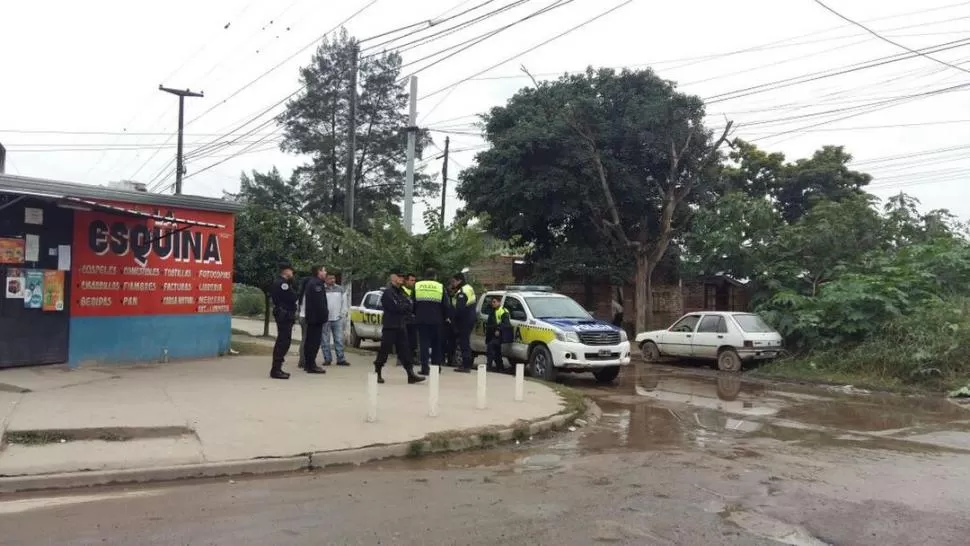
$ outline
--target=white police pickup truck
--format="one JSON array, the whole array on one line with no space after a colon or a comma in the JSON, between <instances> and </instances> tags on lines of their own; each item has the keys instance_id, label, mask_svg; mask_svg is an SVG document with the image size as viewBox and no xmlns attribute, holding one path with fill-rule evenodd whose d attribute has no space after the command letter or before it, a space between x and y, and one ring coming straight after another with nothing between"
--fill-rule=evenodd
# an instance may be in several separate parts
<instances>
[{"instance_id":1,"label":"white police pickup truck","mask_svg":"<svg viewBox=\"0 0 970 546\"><path fill-rule=\"evenodd\" d=\"M509 314L514 333L514 342L503 346L503 355L513 363L523 362L531 376L551 381L560 373L573 373L592 372L598 382L609 383L617 377L621 367L631 363L631 348L626 332L611 324L594 318L574 300L565 295L554 293L551 287L539 286L509 286L505 291L489 291L476 302L478 319L471 341L472 352L485 354L484 324L489 311L491 298L499 297Z\"/></svg>"},{"instance_id":2,"label":"white police pickup truck","mask_svg":"<svg viewBox=\"0 0 970 546\"><path fill-rule=\"evenodd\" d=\"M360 305L350 307L350 317L349 338L348 342L351 347L359 348L362 340L370 340L379 341L381 337L383 314L381 303L381 297L383 289L366 292L361 300Z\"/></svg>"}]
</instances>

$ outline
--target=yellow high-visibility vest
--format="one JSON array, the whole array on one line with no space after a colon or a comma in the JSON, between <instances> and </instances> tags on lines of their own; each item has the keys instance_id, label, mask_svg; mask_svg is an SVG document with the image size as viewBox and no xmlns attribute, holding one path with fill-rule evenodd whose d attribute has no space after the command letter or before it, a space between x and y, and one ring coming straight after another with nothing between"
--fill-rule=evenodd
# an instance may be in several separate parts
<instances>
[{"instance_id":1,"label":"yellow high-visibility vest","mask_svg":"<svg viewBox=\"0 0 970 546\"><path fill-rule=\"evenodd\" d=\"M444 287L442 283L432 280L423 280L416 283L415 288L415 301L441 302L444 298Z\"/></svg>"}]
</instances>

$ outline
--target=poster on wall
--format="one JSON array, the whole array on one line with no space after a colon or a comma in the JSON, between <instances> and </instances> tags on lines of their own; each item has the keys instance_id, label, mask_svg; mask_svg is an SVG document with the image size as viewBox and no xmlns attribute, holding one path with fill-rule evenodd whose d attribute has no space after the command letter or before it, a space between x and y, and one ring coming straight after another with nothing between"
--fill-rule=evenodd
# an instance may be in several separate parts
<instances>
[{"instance_id":1,"label":"poster on wall","mask_svg":"<svg viewBox=\"0 0 970 546\"><path fill-rule=\"evenodd\" d=\"M25 277L22 269L8 269L6 274L5 285L5 295L6 299L24 299L26 286L25 285Z\"/></svg>"},{"instance_id":2,"label":"poster on wall","mask_svg":"<svg viewBox=\"0 0 970 546\"><path fill-rule=\"evenodd\" d=\"M64 310L64 295L65 291L64 283L65 279L63 271L53 270L45 270L43 282L43 298L42 309L45 311L52 311L59 312Z\"/></svg>"},{"instance_id":3,"label":"poster on wall","mask_svg":"<svg viewBox=\"0 0 970 546\"><path fill-rule=\"evenodd\" d=\"M165 218L127 216L101 210L75 211L74 238L70 258L72 316L120 316L229 313L231 309L234 247L232 214L227 213L161 208L137 204L111 203L113 205ZM194 223L205 223L223 227L201 226Z\"/></svg>"},{"instance_id":4,"label":"poster on wall","mask_svg":"<svg viewBox=\"0 0 970 546\"><path fill-rule=\"evenodd\" d=\"M15 238L0 238L0 263L5 264L20 264L24 263L24 253L25 243L23 239Z\"/></svg>"},{"instance_id":5,"label":"poster on wall","mask_svg":"<svg viewBox=\"0 0 970 546\"><path fill-rule=\"evenodd\" d=\"M25 277L24 307L28 309L41 309L43 301L44 270L25 270Z\"/></svg>"},{"instance_id":6,"label":"poster on wall","mask_svg":"<svg viewBox=\"0 0 970 546\"><path fill-rule=\"evenodd\" d=\"M29 262L35 262L39 260L40 252L40 240L38 235L34 234L27 234L26 236L24 248L24 261Z\"/></svg>"}]
</instances>

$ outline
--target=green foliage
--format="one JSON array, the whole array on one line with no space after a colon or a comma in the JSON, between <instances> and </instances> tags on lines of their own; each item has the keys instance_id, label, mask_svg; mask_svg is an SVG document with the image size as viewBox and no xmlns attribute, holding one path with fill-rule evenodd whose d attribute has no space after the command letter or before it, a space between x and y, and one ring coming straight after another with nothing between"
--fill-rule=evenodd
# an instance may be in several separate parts
<instances>
[{"instance_id":1,"label":"green foliage","mask_svg":"<svg viewBox=\"0 0 970 546\"><path fill-rule=\"evenodd\" d=\"M288 261L299 271L308 271L312 264L320 262L320 252L308 227L296 216L280 211L249 203L243 211L237 214L235 222L235 282L258 288L266 292L278 272L278 266L281 261Z\"/></svg>"},{"instance_id":2,"label":"green foliage","mask_svg":"<svg viewBox=\"0 0 970 546\"><path fill-rule=\"evenodd\" d=\"M676 232L685 226L692 205L707 195L714 155L711 134L703 124L705 106L699 97L678 92L672 82L662 79L650 70L589 69L583 74L566 75L519 91L503 106L494 108L484 117L484 135L491 147L477 155L477 164L461 173L458 193L472 213L489 214L488 231L501 239L516 237L532 247L531 260L550 262L540 274L547 277L567 275L559 265L577 258L588 265L596 260L586 258L601 255L596 273L611 279L629 280L635 270L650 281L652 272L664 257ZM645 323L652 311L640 297L636 322Z\"/></svg>"},{"instance_id":3,"label":"green foliage","mask_svg":"<svg viewBox=\"0 0 970 546\"><path fill-rule=\"evenodd\" d=\"M486 256L486 237L483 231L466 218L460 218L454 223L442 229L437 214L433 211L427 211L424 218L427 232L409 236L398 218L388 215L382 215L375 218L369 227L369 236L350 229L337 217L324 218L318 226L319 231L326 235L322 237L339 250L329 254L327 263L338 269L353 269L356 278L368 279L377 284L384 283L391 267L401 267L420 276L427 268L435 268L442 278L455 273Z\"/></svg>"},{"instance_id":4,"label":"green foliage","mask_svg":"<svg viewBox=\"0 0 970 546\"><path fill-rule=\"evenodd\" d=\"M265 296L261 290L244 285L238 284L233 285L233 314L240 316L254 317L259 316L263 316L266 310L265 301Z\"/></svg>"},{"instance_id":5,"label":"green foliage","mask_svg":"<svg viewBox=\"0 0 970 546\"><path fill-rule=\"evenodd\" d=\"M862 342L875 336L888 324L949 299L970 295L970 245L963 237L927 233L911 226L908 241L893 240L893 232L876 224L874 233L882 235L866 241L863 233L848 231L843 239L830 241L835 248L825 251L824 247L808 245L793 248L814 248L818 255L805 252L802 260L795 260L799 252L779 252L779 265L775 271L805 271L804 275L795 282L784 285L777 276L772 282L779 287L770 298L760 304L758 310L785 335L794 347L804 350L833 347ZM806 224L817 227L821 224L810 219L814 215L828 214L826 204L817 207L804 218ZM809 229L800 222L790 229ZM794 238L792 244L803 243L802 239ZM820 234L818 240L824 241L828 236ZM864 219L861 224L866 225L872 219ZM882 223L891 221L877 216Z\"/></svg>"},{"instance_id":6,"label":"green foliage","mask_svg":"<svg viewBox=\"0 0 970 546\"><path fill-rule=\"evenodd\" d=\"M912 313L898 316L882 324L861 343L832 347L817 351L803 359L788 363L784 362L780 366L796 366L823 376L831 376L865 378L877 385L891 385L921 383L928 387L941 388L964 383L970 374L970 361L966 357L970 349L970 298L960 297L947 300L930 300L914 308Z\"/></svg>"}]
</instances>

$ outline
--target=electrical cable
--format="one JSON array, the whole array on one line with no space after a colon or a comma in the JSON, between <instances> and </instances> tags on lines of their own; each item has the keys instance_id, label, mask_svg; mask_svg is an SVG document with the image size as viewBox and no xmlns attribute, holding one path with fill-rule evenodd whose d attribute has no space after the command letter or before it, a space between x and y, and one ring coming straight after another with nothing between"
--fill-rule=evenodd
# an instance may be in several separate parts
<instances>
[{"instance_id":1,"label":"electrical cable","mask_svg":"<svg viewBox=\"0 0 970 546\"><path fill-rule=\"evenodd\" d=\"M533 0L517 0L509 4L505 5L501 7L450 27L426 36L422 36L408 42L393 45L393 51L398 54L402 54L406 52L423 46L439 40L460 31L471 27L477 24L528 3ZM365 59L386 53L387 48L363 55L361 59ZM418 34L428 29L423 29L420 31L397 38L402 39ZM365 52L376 50L376 47L365 48ZM393 42L393 39L387 43Z\"/></svg>"},{"instance_id":2,"label":"electrical cable","mask_svg":"<svg viewBox=\"0 0 970 546\"><path fill-rule=\"evenodd\" d=\"M542 47L554 41L586 26L607 15L631 3L634 0L627 0L605 11L544 41L534 45L522 51L472 75L422 96L419 100L422 100L440 93L466 82L473 78Z\"/></svg>"},{"instance_id":3,"label":"electrical cable","mask_svg":"<svg viewBox=\"0 0 970 546\"><path fill-rule=\"evenodd\" d=\"M455 19L484 7L494 2L496 0L485 0L485 1L450 17L437 21L432 22L426 27L407 34L403 36L390 39L364 48L360 53L380 48L401 39L421 33L435 26ZM374 37L362 39L361 42L368 41Z\"/></svg>"},{"instance_id":4,"label":"electrical cable","mask_svg":"<svg viewBox=\"0 0 970 546\"><path fill-rule=\"evenodd\" d=\"M874 31L860 22L855 21L833 9L820 0L814 0L815 3L849 23L859 27L879 39L912 53L919 55L940 64L968 73L970 73L970 70L965 69L929 55L910 48L900 43L890 39Z\"/></svg>"},{"instance_id":5,"label":"electrical cable","mask_svg":"<svg viewBox=\"0 0 970 546\"><path fill-rule=\"evenodd\" d=\"M891 56L883 57L837 68L784 79L717 94L703 98L705 104L711 104L728 100L733 100L768 91L772 91L791 86L829 78L856 72L918 57L912 54L897 54ZM927 47L923 50L932 49L936 52L949 50L970 45L970 38L963 39Z\"/></svg>"},{"instance_id":6,"label":"electrical cable","mask_svg":"<svg viewBox=\"0 0 970 546\"><path fill-rule=\"evenodd\" d=\"M513 22L450 47L444 49L403 65L402 67L412 65L427 59L441 54L456 47L460 48L446 55L400 79L399 82L405 81L409 78L442 62L492 37L519 24L549 12L557 8L565 6L576 0L555 0L553 3Z\"/></svg>"}]
</instances>

